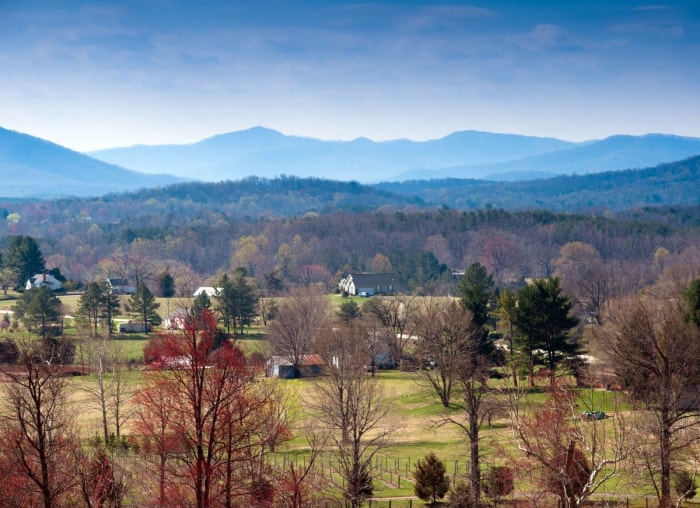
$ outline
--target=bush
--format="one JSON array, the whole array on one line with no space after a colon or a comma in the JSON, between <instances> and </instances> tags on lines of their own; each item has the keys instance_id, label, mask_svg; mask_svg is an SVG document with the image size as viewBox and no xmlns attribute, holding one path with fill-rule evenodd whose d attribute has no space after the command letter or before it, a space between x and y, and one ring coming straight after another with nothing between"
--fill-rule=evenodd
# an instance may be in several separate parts
<instances>
[{"instance_id":1,"label":"bush","mask_svg":"<svg viewBox=\"0 0 700 508\"><path fill-rule=\"evenodd\" d=\"M673 482L675 491L678 496L685 496L684 499L691 499L695 497L697 488L695 480L695 475L685 471L678 471L673 473Z\"/></svg>"},{"instance_id":2,"label":"bush","mask_svg":"<svg viewBox=\"0 0 700 508\"><path fill-rule=\"evenodd\" d=\"M449 502L448 504L449 508L472 508L470 505L470 484L460 481L453 489L450 493L449 498Z\"/></svg>"},{"instance_id":3,"label":"bush","mask_svg":"<svg viewBox=\"0 0 700 508\"><path fill-rule=\"evenodd\" d=\"M495 499L511 494L514 489L514 483L513 479L514 473L512 468L507 466L492 467L486 474L482 486L484 493L488 496Z\"/></svg>"}]
</instances>

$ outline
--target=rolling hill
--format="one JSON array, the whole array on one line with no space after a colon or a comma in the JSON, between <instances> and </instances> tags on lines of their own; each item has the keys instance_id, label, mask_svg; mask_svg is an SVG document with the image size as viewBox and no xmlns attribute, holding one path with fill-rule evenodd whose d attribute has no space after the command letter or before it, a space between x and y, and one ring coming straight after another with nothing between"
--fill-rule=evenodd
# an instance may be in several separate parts
<instances>
[{"instance_id":1,"label":"rolling hill","mask_svg":"<svg viewBox=\"0 0 700 508\"><path fill-rule=\"evenodd\" d=\"M170 184L182 180L171 176L144 174L103 162L36 137L0 128L0 174L2 178L0 186L0 195L4 197L34 197L43 198L73 195L82 197L103 195L112 192L120 192Z\"/></svg>"},{"instance_id":2,"label":"rolling hill","mask_svg":"<svg viewBox=\"0 0 700 508\"><path fill-rule=\"evenodd\" d=\"M502 208L510 210L529 209L543 209L562 212L583 211L599 212L603 210L618 211L643 207L663 205L680 206L700 206L700 155L682 160L642 169L603 172L594 174L559 176L546 179L529 181L503 182L469 179L450 179L420 180L381 183L373 187L389 192L401 194L426 203L438 204L452 208L469 210L488 207Z\"/></svg>"}]
</instances>

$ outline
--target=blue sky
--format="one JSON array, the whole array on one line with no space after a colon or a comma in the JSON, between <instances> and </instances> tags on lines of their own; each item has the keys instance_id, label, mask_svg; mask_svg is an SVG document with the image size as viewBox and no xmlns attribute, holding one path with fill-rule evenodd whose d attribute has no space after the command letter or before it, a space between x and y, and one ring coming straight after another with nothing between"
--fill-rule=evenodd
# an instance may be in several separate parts
<instances>
[{"instance_id":1,"label":"blue sky","mask_svg":"<svg viewBox=\"0 0 700 508\"><path fill-rule=\"evenodd\" d=\"M618 133L637 134L660 132L700 137L700 1L645 1L551 0L341 2L313 0L188 1L142 0L0 0L0 125L83 151L131 144L190 143L212 135L263 125L288 134L327 139L429 139L466 129L555 137L571 140L595 139Z\"/></svg>"}]
</instances>

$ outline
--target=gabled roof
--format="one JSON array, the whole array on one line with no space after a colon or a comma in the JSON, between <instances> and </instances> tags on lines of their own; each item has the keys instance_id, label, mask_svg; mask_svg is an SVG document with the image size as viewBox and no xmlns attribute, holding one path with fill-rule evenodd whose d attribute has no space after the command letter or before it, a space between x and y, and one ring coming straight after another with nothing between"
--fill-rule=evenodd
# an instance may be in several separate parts
<instances>
[{"instance_id":1,"label":"gabled roof","mask_svg":"<svg viewBox=\"0 0 700 508\"><path fill-rule=\"evenodd\" d=\"M301 362L300 366L323 366L326 364L320 355L316 354L310 354L300 356ZM292 363L287 357L283 356L274 356L269 359L274 363L281 366L288 365L292 365Z\"/></svg>"},{"instance_id":2,"label":"gabled roof","mask_svg":"<svg viewBox=\"0 0 700 508\"><path fill-rule=\"evenodd\" d=\"M111 287L119 286L129 286L128 279L124 278L108 278L107 280Z\"/></svg>"},{"instance_id":3,"label":"gabled roof","mask_svg":"<svg viewBox=\"0 0 700 508\"><path fill-rule=\"evenodd\" d=\"M396 274L392 273L351 273L350 276L352 279L356 288L363 287L390 286L397 286L397 279Z\"/></svg>"}]
</instances>

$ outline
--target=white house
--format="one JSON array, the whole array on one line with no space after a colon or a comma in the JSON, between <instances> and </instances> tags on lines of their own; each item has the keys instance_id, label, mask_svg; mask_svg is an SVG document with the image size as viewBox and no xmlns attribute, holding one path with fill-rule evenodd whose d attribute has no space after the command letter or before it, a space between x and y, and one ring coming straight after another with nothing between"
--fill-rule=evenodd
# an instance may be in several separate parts
<instances>
[{"instance_id":1,"label":"white house","mask_svg":"<svg viewBox=\"0 0 700 508\"><path fill-rule=\"evenodd\" d=\"M26 281L25 288L28 289L34 288L47 287L54 291L62 289L62 283L53 276L45 272L45 273L35 275Z\"/></svg>"},{"instance_id":2,"label":"white house","mask_svg":"<svg viewBox=\"0 0 700 508\"><path fill-rule=\"evenodd\" d=\"M354 295L371 296L377 294L391 295L398 291L398 282L395 273L350 273L340 281L339 286L340 290L346 292L350 295Z\"/></svg>"},{"instance_id":3,"label":"white house","mask_svg":"<svg viewBox=\"0 0 700 508\"><path fill-rule=\"evenodd\" d=\"M130 286L128 280L124 278L108 278L107 281L109 287L112 294L133 294L136 292L136 288L134 286Z\"/></svg>"},{"instance_id":4,"label":"white house","mask_svg":"<svg viewBox=\"0 0 700 508\"><path fill-rule=\"evenodd\" d=\"M203 293L207 294L210 298L216 296L217 293L221 291L221 288L209 287L200 287L194 292L193 296L196 297L202 294Z\"/></svg>"}]
</instances>

